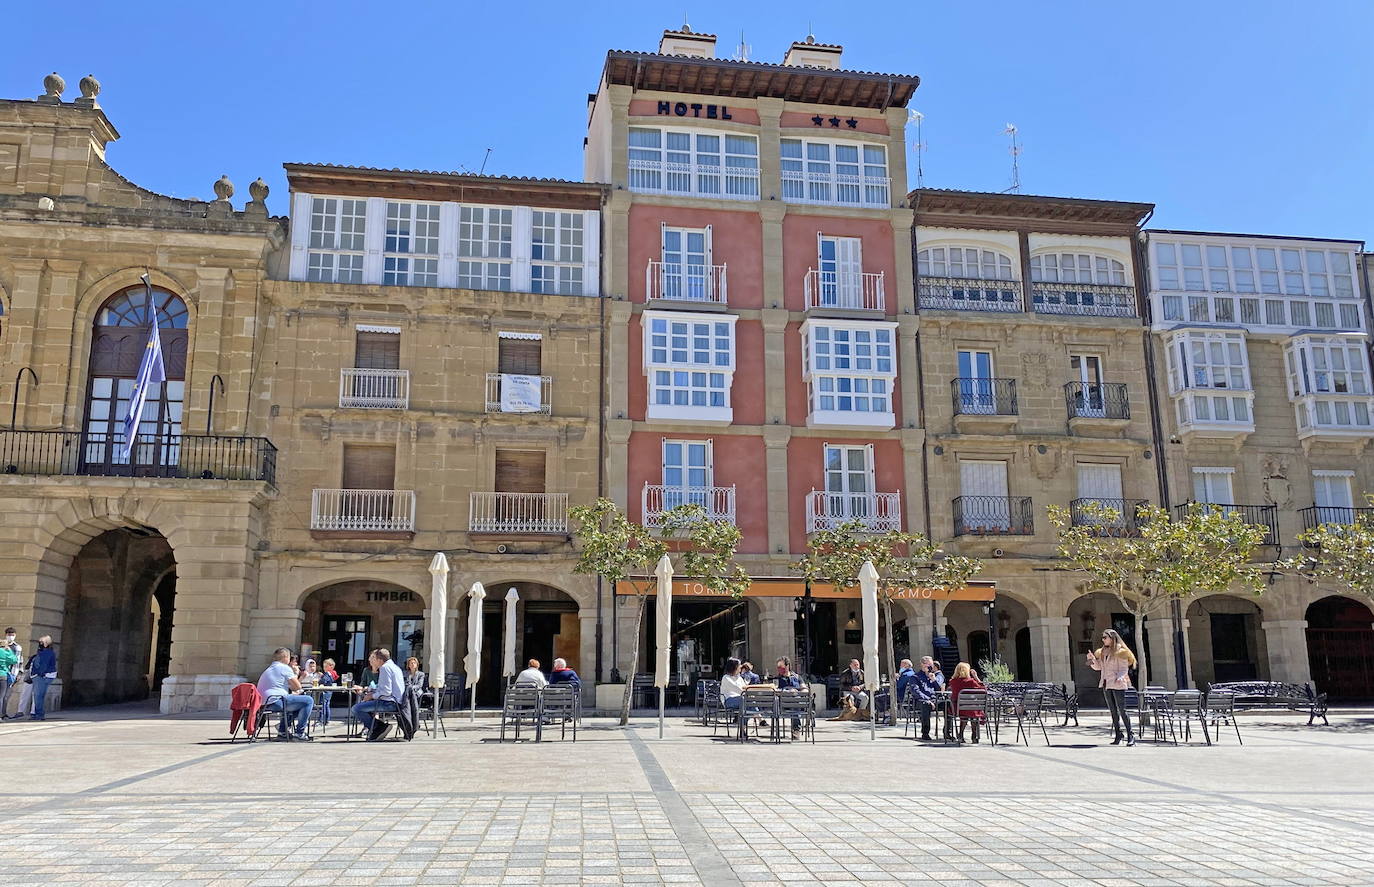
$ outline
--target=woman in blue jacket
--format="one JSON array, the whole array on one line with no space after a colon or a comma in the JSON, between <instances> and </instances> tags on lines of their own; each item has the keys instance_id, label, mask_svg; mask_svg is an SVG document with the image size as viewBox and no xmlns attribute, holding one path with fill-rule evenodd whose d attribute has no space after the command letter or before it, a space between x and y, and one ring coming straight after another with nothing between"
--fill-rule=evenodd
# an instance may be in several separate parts
<instances>
[{"instance_id":1,"label":"woman in blue jacket","mask_svg":"<svg viewBox=\"0 0 1374 887\"><path fill-rule=\"evenodd\" d=\"M33 713L30 719L40 721L45 719L45 698L48 687L57 676L57 659L50 635L44 635L38 639L38 648L31 660L31 667L33 690Z\"/></svg>"}]
</instances>

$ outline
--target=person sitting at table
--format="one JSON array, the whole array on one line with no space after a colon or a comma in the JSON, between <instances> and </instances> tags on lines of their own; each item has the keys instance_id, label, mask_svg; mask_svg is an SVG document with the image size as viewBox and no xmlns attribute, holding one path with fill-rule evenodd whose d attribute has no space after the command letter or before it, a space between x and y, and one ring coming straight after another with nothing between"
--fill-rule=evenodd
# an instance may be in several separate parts
<instances>
[{"instance_id":1,"label":"person sitting at table","mask_svg":"<svg viewBox=\"0 0 1374 887\"><path fill-rule=\"evenodd\" d=\"M868 718L869 696L864 689L865 679L864 673L858 659L851 659L848 669L840 675L841 699L841 712L830 721L844 721Z\"/></svg>"},{"instance_id":2,"label":"person sitting at table","mask_svg":"<svg viewBox=\"0 0 1374 887\"><path fill-rule=\"evenodd\" d=\"M575 670L568 667L565 659L556 657L553 661L553 669L548 678L548 685L571 684L575 693L580 692L580 678Z\"/></svg>"},{"instance_id":3,"label":"person sitting at table","mask_svg":"<svg viewBox=\"0 0 1374 887\"><path fill-rule=\"evenodd\" d=\"M986 686L979 680L976 673L967 662L961 662L956 666L953 676L949 682L949 687L951 695L950 706L950 715L958 711L957 705L959 695L962 690L985 690ZM979 722L969 717L960 717L958 737L960 742L964 742L966 725L972 720L972 741L975 745L979 742ZM976 712L975 716L981 716L982 712Z\"/></svg>"},{"instance_id":4,"label":"person sitting at table","mask_svg":"<svg viewBox=\"0 0 1374 887\"><path fill-rule=\"evenodd\" d=\"M404 678L407 688L413 687L422 692L427 688L427 675L420 667L420 663L417 657L411 656L405 660Z\"/></svg>"},{"instance_id":5,"label":"person sitting at table","mask_svg":"<svg viewBox=\"0 0 1374 887\"><path fill-rule=\"evenodd\" d=\"M749 684L743 674L741 661L736 658L732 657L726 660L723 673L720 681L720 695L723 708L727 711L736 711L741 709L743 702L743 692ZM740 719L742 730L744 720L742 715Z\"/></svg>"},{"instance_id":6,"label":"person sitting at table","mask_svg":"<svg viewBox=\"0 0 1374 887\"><path fill-rule=\"evenodd\" d=\"M321 664L321 684L332 686L339 683L339 676L337 672L335 660L327 657Z\"/></svg>"},{"instance_id":7,"label":"person sitting at table","mask_svg":"<svg viewBox=\"0 0 1374 887\"><path fill-rule=\"evenodd\" d=\"M790 671L790 660L786 657L782 657L777 660L776 665L775 686L780 690L803 690L802 682L799 676ZM800 737L800 718L793 718L791 724L791 737L794 741Z\"/></svg>"},{"instance_id":8,"label":"person sitting at table","mask_svg":"<svg viewBox=\"0 0 1374 887\"><path fill-rule=\"evenodd\" d=\"M759 684L762 679L754 670L751 662L747 661L742 661L740 669L740 676L750 685Z\"/></svg>"},{"instance_id":9,"label":"person sitting at table","mask_svg":"<svg viewBox=\"0 0 1374 887\"><path fill-rule=\"evenodd\" d=\"M370 657L368 663L362 670L359 678L355 684L365 689L375 686L378 676L378 671L372 667Z\"/></svg>"},{"instance_id":10,"label":"person sitting at table","mask_svg":"<svg viewBox=\"0 0 1374 887\"><path fill-rule=\"evenodd\" d=\"M550 683L540 668L540 662L536 659L529 659L527 668L518 674L515 681L515 685L532 685L541 689Z\"/></svg>"},{"instance_id":11,"label":"person sitting at table","mask_svg":"<svg viewBox=\"0 0 1374 887\"><path fill-rule=\"evenodd\" d=\"M375 688L366 691L362 700L352 707L353 716L360 722L361 728L357 736L363 736L372 741L381 740L390 731L392 724L375 720L374 712L396 712L405 692L405 679L399 667L392 661L390 651L380 647L370 654L368 662L370 667L377 675Z\"/></svg>"},{"instance_id":12,"label":"person sitting at table","mask_svg":"<svg viewBox=\"0 0 1374 887\"><path fill-rule=\"evenodd\" d=\"M908 685L913 702L917 707L920 719L922 740L931 740L930 727L931 715L937 701L938 694L944 687L943 675L939 673L938 666L929 655L921 658L920 669L915 669Z\"/></svg>"},{"instance_id":13,"label":"person sitting at table","mask_svg":"<svg viewBox=\"0 0 1374 887\"><path fill-rule=\"evenodd\" d=\"M277 740L313 741L306 731L313 710L314 702L310 696L300 694L301 684L290 664L292 657L289 648L279 647L274 652L273 662L262 673L256 685L266 710L281 713ZM297 716L293 734L288 727L288 719L293 712Z\"/></svg>"},{"instance_id":14,"label":"person sitting at table","mask_svg":"<svg viewBox=\"0 0 1374 887\"><path fill-rule=\"evenodd\" d=\"M894 686L895 696L899 706L905 701L907 688L916 675L910 659L902 659L899 664L898 673Z\"/></svg>"},{"instance_id":15,"label":"person sitting at table","mask_svg":"<svg viewBox=\"0 0 1374 887\"><path fill-rule=\"evenodd\" d=\"M305 664L298 676L298 678L303 686L307 687L319 684L322 674L318 669L316 661L312 658L306 660Z\"/></svg>"}]
</instances>

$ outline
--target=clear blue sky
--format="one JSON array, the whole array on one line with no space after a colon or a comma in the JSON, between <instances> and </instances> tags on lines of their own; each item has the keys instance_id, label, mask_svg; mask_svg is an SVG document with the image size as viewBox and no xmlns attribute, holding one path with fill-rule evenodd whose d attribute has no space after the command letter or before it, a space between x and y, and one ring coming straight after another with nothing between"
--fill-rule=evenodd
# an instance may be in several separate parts
<instances>
[{"instance_id":1,"label":"clear blue sky","mask_svg":"<svg viewBox=\"0 0 1374 887\"><path fill-rule=\"evenodd\" d=\"M912 104L925 115L925 183L931 186L1000 191L1010 183L1004 124L1021 128L1023 192L1155 202L1154 226L1374 239L1374 3L1369 0L1244 0L1019 2L747 3L686 3L693 29L720 34L719 55L732 55L742 30L754 61L780 61L786 46L812 28L819 41L844 44L846 68L918 74L923 80ZM207 197L221 172L237 183L236 205L259 174L272 185L271 212L286 213L283 161L314 161L387 167L477 170L489 146L488 173L580 178L586 94L595 88L607 48L654 50L662 29L682 24L682 4L543 2L320 2L236 0L232 5L160 0L86 1L60 5L17 3L5 13L9 39L0 62L0 96L32 98L54 68L65 76L70 100L82 75L93 72L104 86L100 101L123 137L108 152L114 168L144 187L184 197Z\"/></svg>"}]
</instances>

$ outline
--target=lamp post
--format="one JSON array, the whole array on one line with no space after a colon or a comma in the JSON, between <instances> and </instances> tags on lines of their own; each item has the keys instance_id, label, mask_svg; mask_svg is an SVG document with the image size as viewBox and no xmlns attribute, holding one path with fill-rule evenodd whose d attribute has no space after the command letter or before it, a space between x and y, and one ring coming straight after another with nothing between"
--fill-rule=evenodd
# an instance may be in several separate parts
<instances>
[{"instance_id":1,"label":"lamp post","mask_svg":"<svg viewBox=\"0 0 1374 887\"><path fill-rule=\"evenodd\" d=\"M806 580L804 587L804 596L794 599L794 609L803 621L803 631L802 650L799 656L798 666L802 674L808 676L812 674L812 655L813 647L811 633L811 624L816 605L812 595L811 580Z\"/></svg>"},{"instance_id":2,"label":"lamp post","mask_svg":"<svg viewBox=\"0 0 1374 887\"><path fill-rule=\"evenodd\" d=\"M997 614L995 601L989 601L983 608L988 620L987 627L989 654L989 662L996 662L999 658L997 630Z\"/></svg>"}]
</instances>

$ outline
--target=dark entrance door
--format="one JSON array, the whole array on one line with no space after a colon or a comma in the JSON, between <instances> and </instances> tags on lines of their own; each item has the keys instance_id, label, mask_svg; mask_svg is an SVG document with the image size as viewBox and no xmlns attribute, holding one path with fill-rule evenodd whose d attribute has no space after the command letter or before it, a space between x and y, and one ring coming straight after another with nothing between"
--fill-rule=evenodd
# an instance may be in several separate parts
<instances>
[{"instance_id":1,"label":"dark entrance door","mask_svg":"<svg viewBox=\"0 0 1374 887\"><path fill-rule=\"evenodd\" d=\"M504 621L502 609L488 609L483 612L483 645L481 655L482 662L481 671L477 687L477 704L481 706L498 706L502 704L506 680L501 673L504 648ZM517 651L517 673L524 668Z\"/></svg>"},{"instance_id":2,"label":"dark entrance door","mask_svg":"<svg viewBox=\"0 0 1374 887\"><path fill-rule=\"evenodd\" d=\"M328 615L323 618L324 630L321 647L324 657L335 659L337 673L341 675L351 674L354 680L360 680L363 670L368 667L370 618L366 616Z\"/></svg>"},{"instance_id":3,"label":"dark entrance door","mask_svg":"<svg viewBox=\"0 0 1374 887\"><path fill-rule=\"evenodd\" d=\"M1255 680L1257 676L1257 667L1249 647L1249 615L1237 613L1211 613L1210 618L1210 630L1215 681L1221 682Z\"/></svg>"},{"instance_id":4,"label":"dark entrance door","mask_svg":"<svg viewBox=\"0 0 1374 887\"><path fill-rule=\"evenodd\" d=\"M1374 628L1370 628L1374 618L1369 608L1354 600L1340 597L1329 597L1313 603L1307 610L1309 663L1313 681L1318 691L1327 693L1333 700L1359 700L1374 699Z\"/></svg>"}]
</instances>

